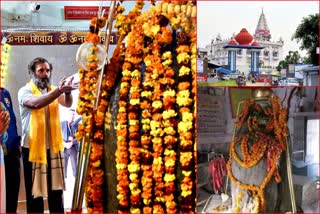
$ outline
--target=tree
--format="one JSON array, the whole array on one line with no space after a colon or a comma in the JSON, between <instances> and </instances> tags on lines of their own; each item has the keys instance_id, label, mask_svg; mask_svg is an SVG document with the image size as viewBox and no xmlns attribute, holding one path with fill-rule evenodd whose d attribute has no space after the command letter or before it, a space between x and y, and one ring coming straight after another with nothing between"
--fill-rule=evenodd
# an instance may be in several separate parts
<instances>
[{"instance_id":1,"label":"tree","mask_svg":"<svg viewBox=\"0 0 320 214\"><path fill-rule=\"evenodd\" d=\"M289 51L288 55L284 58L286 59L280 61L277 67L277 70L280 71L280 70L286 68L284 69L288 69L290 63L291 64L296 64L301 62L301 57L298 51Z\"/></svg>"},{"instance_id":2,"label":"tree","mask_svg":"<svg viewBox=\"0 0 320 214\"><path fill-rule=\"evenodd\" d=\"M306 50L308 54L307 59L308 63L311 63L315 65L319 65L318 55L316 52L317 47L319 47L319 14L317 13L318 14L313 14L303 18L302 22L300 23L292 37L292 40L295 39L299 42L301 41L300 49L302 50Z\"/></svg>"}]
</instances>

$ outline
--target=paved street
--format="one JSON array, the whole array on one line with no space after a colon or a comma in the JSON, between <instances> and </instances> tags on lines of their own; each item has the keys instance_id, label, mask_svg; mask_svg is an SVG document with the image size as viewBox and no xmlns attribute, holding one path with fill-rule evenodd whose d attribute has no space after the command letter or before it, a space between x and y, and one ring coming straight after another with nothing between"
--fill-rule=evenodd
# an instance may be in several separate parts
<instances>
[{"instance_id":1,"label":"paved street","mask_svg":"<svg viewBox=\"0 0 320 214\"><path fill-rule=\"evenodd\" d=\"M246 86L271 86L271 84L270 83L266 83L266 85L262 82L258 82L252 83L251 81L247 81L246 84Z\"/></svg>"}]
</instances>

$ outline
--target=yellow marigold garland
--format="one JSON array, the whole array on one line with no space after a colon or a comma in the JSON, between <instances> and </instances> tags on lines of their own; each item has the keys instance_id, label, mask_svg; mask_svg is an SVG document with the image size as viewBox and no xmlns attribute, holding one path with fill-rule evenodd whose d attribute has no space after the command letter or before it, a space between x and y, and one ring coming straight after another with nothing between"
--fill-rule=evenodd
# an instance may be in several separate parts
<instances>
[{"instance_id":1,"label":"yellow marigold garland","mask_svg":"<svg viewBox=\"0 0 320 214\"><path fill-rule=\"evenodd\" d=\"M133 13L123 15L124 8L119 7L117 19L119 34L125 35L129 32L136 32L135 36L129 33L127 37L134 37L127 42L126 55L126 64L123 68L123 76L120 88L119 113L117 128L118 144L116 155L117 169L119 212L129 212L130 203L134 202L131 206L130 212L135 213L177 213L179 208L185 212L195 212L195 202L190 193L194 194L194 172L192 172L194 157L194 118L195 114L193 100L189 101L186 106L180 103L183 123L178 127L175 103L177 104L175 86L176 84L182 90L181 99L183 103L183 96L195 96L195 58L196 50L195 23L196 19L195 15L196 7L191 3L178 1L173 3L163 1L140 15L141 6L144 1L138 1ZM169 48L172 42L172 31L164 21L167 17L173 29L181 29L188 32L189 38L192 43L192 51L188 50L189 57L181 54L178 58L174 59L170 50L163 49L167 44ZM175 177L176 159L185 160L190 169L182 171L184 177L181 192L188 194L181 201L188 199L191 203L178 207L176 197L176 188L177 182ZM134 93L133 97L128 91L135 87L131 82L132 74L136 68L140 66L142 59L145 65L141 95ZM180 73L189 77L188 82L181 79L182 83L176 82L174 77L178 72L172 69L172 64L175 59L181 64L185 64ZM177 153L176 147L178 140L175 136L177 132L183 132L186 123L187 132L180 137L184 151ZM140 124L140 142L130 140L129 132L135 140L138 135L136 124ZM141 113L141 124L134 112L138 109ZM139 38L138 34L141 25L143 38ZM180 17L176 22L171 22L171 18ZM137 201L141 190L141 201ZM128 97L132 98L127 105ZM187 87L190 91L188 95L186 91ZM141 180L136 175L142 175ZM132 157L128 158L128 151ZM130 150L136 152L134 155ZM128 178L132 179L130 183ZM140 154L141 158L136 155Z\"/></svg>"},{"instance_id":2,"label":"yellow marigold garland","mask_svg":"<svg viewBox=\"0 0 320 214\"><path fill-rule=\"evenodd\" d=\"M142 28L138 25L134 25L133 30L128 34L127 39L128 46L127 44L126 60L131 62L133 65L131 73L131 80L130 85L128 113L129 113L129 144L130 162L128 166L129 174L130 172L129 178L131 182L129 186L131 194L130 197L131 204L130 213L141 213L140 206L141 193L140 162L140 122L139 118L140 110L141 83L141 68L140 64L142 60L142 58L139 59L139 53L136 53L134 48L138 46L142 46L143 40ZM135 58L134 63L130 59Z\"/></svg>"},{"instance_id":3,"label":"yellow marigold garland","mask_svg":"<svg viewBox=\"0 0 320 214\"><path fill-rule=\"evenodd\" d=\"M150 132L153 149L153 159L152 166L154 185L154 195L155 199L153 205L153 213L165 213L164 204L165 200L164 195L164 162L163 155L164 149L163 142L163 138L165 130L162 123L163 119L162 117L163 107L163 93L161 89L160 76L162 76L164 72L164 67L161 61L157 60L152 71L151 77L154 83L153 88L152 101L151 105L152 119L150 124L151 128ZM154 56L155 58L160 57L160 44L154 39L152 50L153 50L158 54ZM150 36L154 36L158 32L154 31ZM147 36L150 33L144 31ZM156 20L153 20L157 26ZM158 30L159 32L160 28L159 26ZM149 30L150 28L146 29Z\"/></svg>"},{"instance_id":4,"label":"yellow marigold garland","mask_svg":"<svg viewBox=\"0 0 320 214\"><path fill-rule=\"evenodd\" d=\"M117 118L117 149L115 155L116 159L117 179L117 188L118 196L117 194L118 204L118 212L121 213L123 212L126 213L129 206L129 200L128 196L129 190L129 176L128 165L129 161L128 138L128 113L127 108L128 104L127 102L127 98L129 94L129 88L131 78L131 74L130 70L132 66L130 62L124 62L122 69L122 77L120 86L118 106L119 106Z\"/></svg>"},{"instance_id":5,"label":"yellow marigold garland","mask_svg":"<svg viewBox=\"0 0 320 214\"><path fill-rule=\"evenodd\" d=\"M134 35L130 34L133 40L128 39L130 43L126 50L129 54L125 56L125 61L122 67L122 76L119 94L120 95L118 103L119 107L117 118L117 148L115 156L116 156L117 180L118 181L117 185L118 213L128 213L130 206L130 196L134 203L135 205L140 198L140 192L138 183L140 183L136 175L140 170L136 164L139 159L140 151L135 155L140 142L136 139L139 137L135 127L139 126L136 121L138 115L129 112L129 105L138 106L139 102L128 104L128 99L130 92L132 76L131 75L135 76L134 71L135 67L134 66L139 63L139 60L132 56L136 55L134 47ZM120 5L117 6L116 13L117 11L115 28L118 28L118 35L125 37L131 30L131 25L135 23L136 17L140 15L144 2L140 0L138 0L132 10L128 15L124 15L125 8ZM130 212L136 213L140 212L139 206L131 207ZM129 167L129 149L130 151L130 165ZM129 192L134 193L131 197ZM133 182L130 184L129 178ZM129 129L130 125L132 129Z\"/></svg>"},{"instance_id":6,"label":"yellow marigold garland","mask_svg":"<svg viewBox=\"0 0 320 214\"><path fill-rule=\"evenodd\" d=\"M191 98L191 94L193 90L192 85L193 70L191 70L191 65L190 58L191 52L190 47L188 44L189 40L189 36L184 32L180 32L177 36L177 61L179 62L178 83L177 103L179 107L179 114L181 119L178 125L178 131L180 146L180 162L182 171L181 190L181 199L180 203L182 212L188 213L193 212L193 208L195 203L195 194L194 189L195 185L194 180L194 176L195 176L193 167L195 163L194 154L194 137L193 135L195 126L194 121L194 104ZM191 37L191 41L194 42L195 38Z\"/></svg>"},{"instance_id":7,"label":"yellow marigold garland","mask_svg":"<svg viewBox=\"0 0 320 214\"><path fill-rule=\"evenodd\" d=\"M151 140L152 138L150 134L151 127L152 113L152 109L151 105L152 101L152 94L154 83L153 84L152 74L154 59L153 55L151 54L144 58L144 63L146 67L145 69L143 86L141 96L141 100L140 107L142 111L141 117L142 117L141 121L142 125L141 129L142 133L141 139L141 148L142 146L141 153L143 162L141 167L143 172L141 180L142 185L143 213L147 214L152 213L152 203L153 191L152 193L153 185L152 158L153 158L152 153Z\"/></svg>"},{"instance_id":8,"label":"yellow marigold garland","mask_svg":"<svg viewBox=\"0 0 320 214\"><path fill-rule=\"evenodd\" d=\"M98 33L100 28L104 26L97 24L103 22L106 18L91 18L90 29L85 40L90 42L94 45L90 49L91 55L87 56L87 60L88 62L86 66L87 70L79 69L80 83L79 92L79 99L77 111L82 117L82 124L79 125L79 130L77 136L81 140L84 136L85 140L85 145L91 142L91 148L90 159L86 181L86 190L85 188L87 207L89 213L96 212L103 212L103 194L102 187L104 183L104 170L100 163L103 159L103 134L100 128L94 125L94 121L97 116L93 110L96 97L95 91L97 86L98 72L96 72L98 59L96 55L97 48L96 46L99 41Z\"/></svg>"},{"instance_id":9,"label":"yellow marigold garland","mask_svg":"<svg viewBox=\"0 0 320 214\"><path fill-rule=\"evenodd\" d=\"M82 124L79 124L79 130L76 134L76 137L80 140L85 137L85 144L91 143L91 148L89 165L87 174L85 191L86 195L86 200L88 213L103 212L105 196L104 194L103 187L105 182L104 173L105 169L103 164L104 160L104 127L106 118L106 114L112 89L113 89L120 66L120 61L122 57L120 55L121 51L120 49L122 41L122 38L120 38L116 48L111 59L112 66L108 66L102 80L100 97L99 97L96 111L94 111L94 105L96 98L96 89L99 72L96 71L97 67L98 58L96 55L97 48L96 46L99 41L98 33L100 28L104 27L106 20L103 16L102 18L92 18L90 25L90 31L87 35L86 40L92 43L93 47L90 48L91 54L87 58L86 71L82 69L79 69L80 83L79 91L80 91L77 111L82 117Z\"/></svg>"},{"instance_id":10,"label":"yellow marigold garland","mask_svg":"<svg viewBox=\"0 0 320 214\"><path fill-rule=\"evenodd\" d=\"M288 136L287 121L287 110L282 107L280 100L276 95L271 98L271 108L267 107L262 108L259 104L251 100L245 100L242 110L237 117L235 124L238 128L242 127L245 121L247 122L248 133L234 138L231 142L230 147L230 157L227 165L228 175L233 183L238 186L242 190L247 190L251 191L255 207L253 212L260 212L265 210L265 203L264 190L266 186L270 181L273 176L277 183L281 182L281 178L277 168L277 164L281 155L286 148L286 137ZM232 159L234 159L238 164L244 168L250 168L256 165L265 156L267 160L267 174L260 185L258 186L251 184L246 184L237 180L232 173ZM270 120L267 124L265 130L258 126L258 119L255 112L268 116ZM242 161L238 156L235 147L238 142L240 142L240 147L242 154ZM234 212L240 212L240 201L242 196L238 196L236 206ZM250 137L254 141L249 150L248 144ZM270 135L272 130L275 135ZM271 127L270 123L275 125Z\"/></svg>"}]
</instances>

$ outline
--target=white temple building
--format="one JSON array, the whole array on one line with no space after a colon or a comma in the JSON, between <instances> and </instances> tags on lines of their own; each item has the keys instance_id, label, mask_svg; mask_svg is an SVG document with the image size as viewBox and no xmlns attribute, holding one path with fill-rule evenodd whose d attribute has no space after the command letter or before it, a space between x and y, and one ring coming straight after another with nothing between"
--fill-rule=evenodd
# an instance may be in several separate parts
<instances>
[{"instance_id":1,"label":"white temple building","mask_svg":"<svg viewBox=\"0 0 320 214\"><path fill-rule=\"evenodd\" d=\"M220 34L205 47L209 61L214 63L215 65L220 66L228 67L232 72L234 68L233 64L230 68L230 58L235 57L234 62L236 62L236 70L241 73L243 72L246 75L252 72L252 66L259 66L255 71L258 69L259 72L268 74L275 70L281 60L283 60L283 48L284 42L281 37L276 41L271 41L271 33L269 28L267 22L263 9L253 36L244 28L236 35L234 34L231 38L225 39L221 38ZM251 53L254 51L257 52L257 61L253 65ZM230 55L230 50L236 51L236 56L231 56ZM255 49L249 46L260 46L259 50Z\"/></svg>"}]
</instances>

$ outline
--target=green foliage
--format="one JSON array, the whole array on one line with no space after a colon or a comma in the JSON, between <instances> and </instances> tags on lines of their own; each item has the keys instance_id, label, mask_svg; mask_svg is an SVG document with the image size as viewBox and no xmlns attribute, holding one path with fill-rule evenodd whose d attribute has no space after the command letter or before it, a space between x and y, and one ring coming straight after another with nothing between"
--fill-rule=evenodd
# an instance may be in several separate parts
<instances>
[{"instance_id":1,"label":"green foliage","mask_svg":"<svg viewBox=\"0 0 320 214\"><path fill-rule=\"evenodd\" d=\"M295 64L300 63L302 59L298 51L289 51L288 55L284 58L286 59L280 61L277 67L277 70L280 71L280 70L286 68L284 69L288 69L290 63L291 64Z\"/></svg>"},{"instance_id":2,"label":"green foliage","mask_svg":"<svg viewBox=\"0 0 320 214\"><path fill-rule=\"evenodd\" d=\"M300 49L302 50L306 50L308 54L308 56L307 60L313 64L315 65L319 65L318 54L316 54L316 48L319 47L319 15L318 13L316 14L312 14L307 17L304 17L302 21L292 36L292 40L295 39L299 42L301 42L300 45Z\"/></svg>"}]
</instances>

